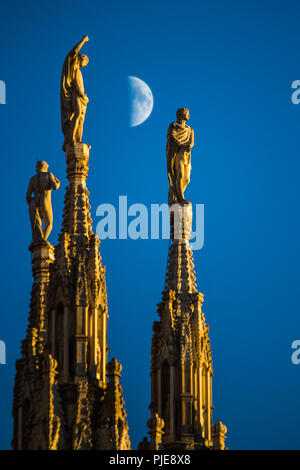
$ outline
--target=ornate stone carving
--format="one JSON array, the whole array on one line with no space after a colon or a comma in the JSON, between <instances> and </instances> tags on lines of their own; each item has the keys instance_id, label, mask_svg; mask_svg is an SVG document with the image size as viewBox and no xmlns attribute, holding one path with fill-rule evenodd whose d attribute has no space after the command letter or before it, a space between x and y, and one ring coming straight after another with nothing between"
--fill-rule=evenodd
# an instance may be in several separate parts
<instances>
[{"instance_id":1,"label":"ornate stone carving","mask_svg":"<svg viewBox=\"0 0 300 470\"><path fill-rule=\"evenodd\" d=\"M88 395L88 381L85 379L80 379L77 384L77 411L73 431L73 444L72 448L75 450L88 450L92 448L92 432L90 412L90 403Z\"/></svg>"},{"instance_id":2,"label":"ornate stone carving","mask_svg":"<svg viewBox=\"0 0 300 470\"><path fill-rule=\"evenodd\" d=\"M158 413L152 413L151 418L148 420L147 425L149 428L149 434L151 439L150 442L150 447L152 450L156 450L160 449L162 440L163 433L163 429L165 425L164 421L163 419L159 417Z\"/></svg>"},{"instance_id":3,"label":"ornate stone carving","mask_svg":"<svg viewBox=\"0 0 300 470\"><path fill-rule=\"evenodd\" d=\"M107 373L109 378L109 382L104 394L103 400L100 413L101 417L97 435L97 449L108 450L116 449L123 450L129 450L131 447L128 429L127 416L124 407L123 391L119 381L122 367L115 357L111 362L107 364Z\"/></svg>"},{"instance_id":4,"label":"ornate stone carving","mask_svg":"<svg viewBox=\"0 0 300 470\"><path fill-rule=\"evenodd\" d=\"M213 425L212 429L213 435L213 446L214 450L228 450L225 446L226 435L227 431L227 427L219 420Z\"/></svg>"}]
</instances>

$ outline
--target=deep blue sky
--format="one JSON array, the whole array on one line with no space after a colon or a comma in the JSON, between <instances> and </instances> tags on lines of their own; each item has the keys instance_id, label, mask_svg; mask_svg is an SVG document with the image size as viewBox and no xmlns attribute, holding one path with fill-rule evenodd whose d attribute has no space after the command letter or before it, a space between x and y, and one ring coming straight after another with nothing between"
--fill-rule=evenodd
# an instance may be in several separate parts
<instances>
[{"instance_id":1,"label":"deep blue sky","mask_svg":"<svg viewBox=\"0 0 300 470\"><path fill-rule=\"evenodd\" d=\"M205 247L194 255L199 290L205 294L204 313L209 324L215 374L213 384L214 420L220 418L228 427L228 446L233 449L299 449L299 405L300 367L291 363L291 342L300 338L299 305L300 225L299 221L300 125L300 107L291 103L291 82L300 78L300 5L298 1L271 0L219 1L97 1L11 1L2 4L0 20L1 56L0 78L7 85L7 105L0 105L2 173L1 291L0 339L7 343L7 365L0 365L0 448L9 448L12 434L11 408L15 361L20 355L20 342L25 337L32 282L29 247L31 234L25 197L28 181L34 172L36 159L45 159L62 182L60 190L53 194L54 228L49 240L55 245L60 230L66 177L60 125L59 88L62 63L67 52L86 34L91 38L83 50L91 59L83 74L89 101L83 140L91 145L88 185L95 230L97 205L106 202L117 204L119 195L127 195L129 204L140 202L146 204L167 202L168 188L165 159L166 130L178 107L187 106L191 113L190 125L195 129L195 145L192 155L192 179L186 195L192 202L205 204ZM110 359L116 355L124 367L122 379L132 442L135 447L145 434L150 400L150 348L153 323L163 287L168 244L167 240L111 241L102 242L101 253L107 272ZM136 76L146 81L154 94L154 109L149 119L139 127L128 128L127 75Z\"/></svg>"}]
</instances>

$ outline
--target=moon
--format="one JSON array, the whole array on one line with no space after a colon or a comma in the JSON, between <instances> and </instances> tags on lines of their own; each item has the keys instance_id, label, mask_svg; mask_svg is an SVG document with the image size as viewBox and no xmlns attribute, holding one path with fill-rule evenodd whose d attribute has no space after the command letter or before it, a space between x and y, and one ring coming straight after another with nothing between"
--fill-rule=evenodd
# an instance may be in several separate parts
<instances>
[{"instance_id":1,"label":"moon","mask_svg":"<svg viewBox=\"0 0 300 470\"><path fill-rule=\"evenodd\" d=\"M128 76L129 85L130 107L130 126L133 127L137 126L141 124L148 119L152 111L153 107L153 95L151 90L149 86L142 80L138 78L133 76Z\"/></svg>"}]
</instances>

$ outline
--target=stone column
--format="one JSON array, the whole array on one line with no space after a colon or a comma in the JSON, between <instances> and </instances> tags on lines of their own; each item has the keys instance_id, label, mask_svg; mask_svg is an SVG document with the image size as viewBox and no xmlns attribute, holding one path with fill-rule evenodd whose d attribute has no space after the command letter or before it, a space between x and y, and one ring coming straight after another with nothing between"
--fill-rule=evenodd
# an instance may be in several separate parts
<instances>
[{"instance_id":1,"label":"stone column","mask_svg":"<svg viewBox=\"0 0 300 470\"><path fill-rule=\"evenodd\" d=\"M98 312L97 308L93 308L92 313L92 330L91 332L93 340L92 347L93 351L92 352L92 367L91 369L92 371L96 378L97 372L97 354L98 334Z\"/></svg>"},{"instance_id":2,"label":"stone column","mask_svg":"<svg viewBox=\"0 0 300 470\"><path fill-rule=\"evenodd\" d=\"M158 410L158 414L161 415L162 411L161 394L161 367L159 367L157 371L157 398L158 396L157 402Z\"/></svg>"},{"instance_id":3,"label":"stone column","mask_svg":"<svg viewBox=\"0 0 300 470\"><path fill-rule=\"evenodd\" d=\"M64 380L66 383L69 379L69 309L66 305L64 308Z\"/></svg>"},{"instance_id":4,"label":"stone column","mask_svg":"<svg viewBox=\"0 0 300 470\"><path fill-rule=\"evenodd\" d=\"M102 352L101 350L102 356L102 368L101 366L102 373L102 377L101 377L103 384L104 387L106 383L106 374L107 354L107 345L106 340L107 340L106 336L107 326L107 312L103 310L102 317Z\"/></svg>"},{"instance_id":5,"label":"stone column","mask_svg":"<svg viewBox=\"0 0 300 470\"><path fill-rule=\"evenodd\" d=\"M17 428L18 426L17 433L17 450L22 450L22 446L23 428L23 422L22 417L23 419L23 414L22 407L19 407L18 409L18 413Z\"/></svg>"},{"instance_id":6,"label":"stone column","mask_svg":"<svg viewBox=\"0 0 300 470\"><path fill-rule=\"evenodd\" d=\"M198 390L198 416L199 430L201 434L203 427L203 413L202 406L203 408L202 391L202 369L200 365L197 369Z\"/></svg>"},{"instance_id":7,"label":"stone column","mask_svg":"<svg viewBox=\"0 0 300 470\"><path fill-rule=\"evenodd\" d=\"M211 413L212 402L211 397L211 376L209 368L207 371L207 378L206 382L207 392L206 390L207 396L207 421L208 435L207 437L210 444L211 441L211 422L212 418Z\"/></svg>"},{"instance_id":8,"label":"stone column","mask_svg":"<svg viewBox=\"0 0 300 470\"><path fill-rule=\"evenodd\" d=\"M30 331L32 335L37 335L38 339L38 343L37 345L40 352L42 352L47 340L46 336L47 334L46 323L45 325L46 317L47 293L50 275L50 266L54 261L54 247L48 242L33 242L28 249L32 252L32 269L34 280L34 286L32 292L32 306L29 319L30 327Z\"/></svg>"},{"instance_id":9,"label":"stone column","mask_svg":"<svg viewBox=\"0 0 300 470\"><path fill-rule=\"evenodd\" d=\"M171 365L170 368L170 432L170 441L174 440L175 438L175 402L174 404L175 398L175 370L174 365Z\"/></svg>"},{"instance_id":10,"label":"stone column","mask_svg":"<svg viewBox=\"0 0 300 470\"><path fill-rule=\"evenodd\" d=\"M77 332L75 336L76 350L76 375L81 376L85 375L87 371L87 345L88 341L87 332L87 307L83 306L77 306L76 310L77 312Z\"/></svg>"},{"instance_id":11,"label":"stone column","mask_svg":"<svg viewBox=\"0 0 300 470\"><path fill-rule=\"evenodd\" d=\"M186 418L186 410L184 397L185 389L185 370L184 363L181 362L180 368L181 382L181 392L180 396L181 406L181 432L183 433L185 432Z\"/></svg>"},{"instance_id":12,"label":"stone column","mask_svg":"<svg viewBox=\"0 0 300 470\"><path fill-rule=\"evenodd\" d=\"M69 184L66 191L63 224L63 232L78 237L83 241L83 237L91 234L91 220L89 211L90 207L88 199L89 193L86 185L86 181L89 169L88 167L90 146L84 143L78 143L73 146L67 146L66 152L67 174Z\"/></svg>"}]
</instances>

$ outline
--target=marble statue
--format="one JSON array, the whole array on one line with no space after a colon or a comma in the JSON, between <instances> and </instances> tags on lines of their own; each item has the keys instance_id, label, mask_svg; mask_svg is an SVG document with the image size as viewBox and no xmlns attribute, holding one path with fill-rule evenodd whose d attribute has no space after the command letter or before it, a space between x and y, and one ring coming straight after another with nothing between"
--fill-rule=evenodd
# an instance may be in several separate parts
<instances>
[{"instance_id":1,"label":"marble statue","mask_svg":"<svg viewBox=\"0 0 300 470\"><path fill-rule=\"evenodd\" d=\"M90 39L86 35L69 53L65 59L62 72L61 81L61 89L60 93L61 103L61 116L62 128L64 135L64 140L63 149L65 152L67 144L73 146L78 142L82 142L83 127L88 101L89 101L84 89L84 85L81 71L80 69L88 64L89 60L86 55L78 53L84 44Z\"/></svg>"},{"instance_id":2,"label":"marble statue","mask_svg":"<svg viewBox=\"0 0 300 470\"><path fill-rule=\"evenodd\" d=\"M57 190L60 185L60 181L51 173L47 171L49 166L45 161L38 161L36 165L36 174L31 177L26 195L27 202L29 206L29 212L31 223L33 241L39 242L43 241L47 241L53 225L53 216L51 200L51 193L52 189ZM42 221L44 221L44 228L42 228Z\"/></svg>"},{"instance_id":3,"label":"marble statue","mask_svg":"<svg viewBox=\"0 0 300 470\"><path fill-rule=\"evenodd\" d=\"M194 131L185 123L189 118L189 110L186 108L181 108L177 110L177 118L176 122L171 123L168 129L167 136L167 146L166 150L167 158L167 168L169 183L169 207L176 203L181 205L190 204L190 202L184 198L184 192L190 180L191 164L191 150L194 145Z\"/></svg>"}]
</instances>

